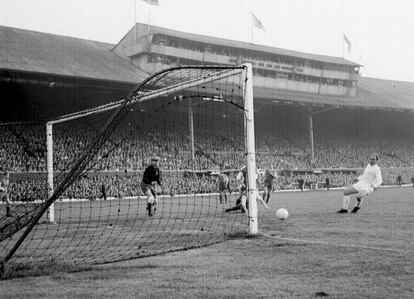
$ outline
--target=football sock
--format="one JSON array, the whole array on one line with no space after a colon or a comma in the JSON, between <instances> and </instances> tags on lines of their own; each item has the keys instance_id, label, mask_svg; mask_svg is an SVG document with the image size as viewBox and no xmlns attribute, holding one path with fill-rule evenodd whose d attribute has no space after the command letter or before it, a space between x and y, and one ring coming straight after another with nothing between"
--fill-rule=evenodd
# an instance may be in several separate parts
<instances>
[{"instance_id":1,"label":"football sock","mask_svg":"<svg viewBox=\"0 0 414 299\"><path fill-rule=\"evenodd\" d=\"M350 201L350 196L348 196L344 195L343 198L343 209L346 210L347 210L349 201Z\"/></svg>"},{"instance_id":2,"label":"football sock","mask_svg":"<svg viewBox=\"0 0 414 299\"><path fill-rule=\"evenodd\" d=\"M236 210L240 210L241 208L241 206L237 205L236 206L229 208L225 209L225 212L235 211Z\"/></svg>"},{"instance_id":3,"label":"football sock","mask_svg":"<svg viewBox=\"0 0 414 299\"><path fill-rule=\"evenodd\" d=\"M147 203L147 207L148 215L151 216L152 216L152 204L151 203Z\"/></svg>"}]
</instances>

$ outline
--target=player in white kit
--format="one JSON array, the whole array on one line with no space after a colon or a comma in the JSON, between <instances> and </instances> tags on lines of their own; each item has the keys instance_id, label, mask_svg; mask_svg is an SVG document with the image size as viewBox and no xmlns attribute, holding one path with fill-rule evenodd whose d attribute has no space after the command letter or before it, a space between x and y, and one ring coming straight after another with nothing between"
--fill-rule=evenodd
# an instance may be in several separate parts
<instances>
[{"instance_id":1,"label":"player in white kit","mask_svg":"<svg viewBox=\"0 0 414 299\"><path fill-rule=\"evenodd\" d=\"M378 155L373 153L370 157L370 161L364 171L362 175L358 177L358 181L350 187L344 191L343 198L343 204L342 209L336 213L348 213L348 204L350 200L350 196L353 194L357 194L356 198L357 204L351 212L353 213L357 213L361 206L363 198L372 192L378 189L382 182L382 176L380 168L377 164L378 162Z\"/></svg>"}]
</instances>

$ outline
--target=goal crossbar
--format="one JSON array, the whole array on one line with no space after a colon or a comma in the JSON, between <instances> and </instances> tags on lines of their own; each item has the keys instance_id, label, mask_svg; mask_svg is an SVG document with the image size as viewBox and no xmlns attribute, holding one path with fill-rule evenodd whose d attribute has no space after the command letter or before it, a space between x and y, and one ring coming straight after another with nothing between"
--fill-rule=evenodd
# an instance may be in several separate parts
<instances>
[{"instance_id":1,"label":"goal crossbar","mask_svg":"<svg viewBox=\"0 0 414 299\"><path fill-rule=\"evenodd\" d=\"M210 77L201 79L197 79L189 80L186 82L167 87L151 92L146 92L146 95L142 97L137 96L132 99L127 105L132 105L138 102L148 101L149 100L160 97L164 95L172 93L176 93L182 90L194 87L200 84L204 84L213 82L225 78L234 76L241 73L243 66L235 69L227 70L225 74L218 76ZM47 122L51 125L77 119L97 113L113 110L121 106L128 97L126 97L118 101L93 108L62 116Z\"/></svg>"}]
</instances>

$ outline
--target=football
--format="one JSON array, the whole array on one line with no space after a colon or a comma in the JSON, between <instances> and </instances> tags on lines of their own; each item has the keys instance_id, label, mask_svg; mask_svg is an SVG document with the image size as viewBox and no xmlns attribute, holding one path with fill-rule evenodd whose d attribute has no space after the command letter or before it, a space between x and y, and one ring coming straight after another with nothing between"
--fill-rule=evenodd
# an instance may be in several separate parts
<instances>
[{"instance_id":1,"label":"football","mask_svg":"<svg viewBox=\"0 0 414 299\"><path fill-rule=\"evenodd\" d=\"M288 218L289 214L287 210L283 208L279 208L276 212L276 217L281 220L286 220Z\"/></svg>"}]
</instances>

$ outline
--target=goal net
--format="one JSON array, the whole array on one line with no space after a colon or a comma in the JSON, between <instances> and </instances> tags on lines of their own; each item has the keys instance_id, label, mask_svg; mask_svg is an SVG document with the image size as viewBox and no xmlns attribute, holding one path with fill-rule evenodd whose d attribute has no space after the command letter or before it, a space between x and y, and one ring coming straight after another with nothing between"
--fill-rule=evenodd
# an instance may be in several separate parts
<instances>
[{"instance_id":1,"label":"goal net","mask_svg":"<svg viewBox=\"0 0 414 299\"><path fill-rule=\"evenodd\" d=\"M20 169L8 169L11 178L7 192L11 200L11 216L6 216L4 203L1 208L0 233L0 258L9 265L63 263L87 265L105 263L149 256L207 245L222 241L236 234L257 232L256 200L249 200L249 218L239 210L227 212L228 208L234 207L239 196L236 174L246 164L249 176L255 169L254 130L252 80L250 65L234 67L180 67L168 69L153 75L137 86L122 100L60 118L43 125L41 162L36 174ZM142 184L144 172L153 163L160 169L159 183ZM247 189L251 199L255 194L255 180L248 180ZM147 190L154 192L148 198ZM153 204L148 208L149 200Z\"/></svg>"}]
</instances>

